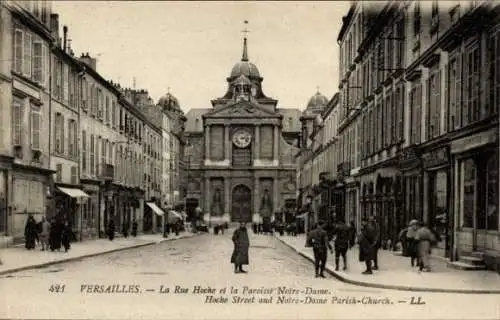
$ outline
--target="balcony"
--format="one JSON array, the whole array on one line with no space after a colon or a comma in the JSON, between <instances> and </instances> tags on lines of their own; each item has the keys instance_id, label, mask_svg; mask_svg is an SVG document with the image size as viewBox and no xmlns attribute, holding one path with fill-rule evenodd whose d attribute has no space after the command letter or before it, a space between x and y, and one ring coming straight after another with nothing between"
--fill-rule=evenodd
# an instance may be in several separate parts
<instances>
[{"instance_id":1,"label":"balcony","mask_svg":"<svg viewBox=\"0 0 500 320\"><path fill-rule=\"evenodd\" d=\"M100 167L98 178L101 180L108 181L112 181L114 178L114 166L109 164L101 164Z\"/></svg>"}]
</instances>

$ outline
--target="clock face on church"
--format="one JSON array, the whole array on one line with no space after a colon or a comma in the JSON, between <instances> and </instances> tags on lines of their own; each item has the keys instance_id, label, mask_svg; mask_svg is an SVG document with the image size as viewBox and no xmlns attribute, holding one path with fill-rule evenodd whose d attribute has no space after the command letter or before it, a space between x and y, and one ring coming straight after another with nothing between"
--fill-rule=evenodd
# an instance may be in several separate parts
<instances>
[{"instance_id":1,"label":"clock face on church","mask_svg":"<svg viewBox=\"0 0 500 320\"><path fill-rule=\"evenodd\" d=\"M237 146L239 148L245 148L250 144L251 140L251 134L248 132L244 130L237 130L233 135L232 140L235 146Z\"/></svg>"}]
</instances>

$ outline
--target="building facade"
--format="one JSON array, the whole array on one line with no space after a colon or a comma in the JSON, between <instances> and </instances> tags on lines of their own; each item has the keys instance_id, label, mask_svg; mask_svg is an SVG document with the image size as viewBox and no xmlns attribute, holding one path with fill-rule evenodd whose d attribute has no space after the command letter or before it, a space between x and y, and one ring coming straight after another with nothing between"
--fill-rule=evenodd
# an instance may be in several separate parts
<instances>
[{"instance_id":1,"label":"building facade","mask_svg":"<svg viewBox=\"0 0 500 320\"><path fill-rule=\"evenodd\" d=\"M51 192L53 181L53 172L50 168L50 143L49 139L50 125L50 79L48 71L50 67L50 47L54 40L50 27L51 1L1 1L0 8L0 95L1 102L0 113L1 117L0 125L0 236L5 243L24 236L24 226L29 213L39 219L51 210Z\"/></svg>"},{"instance_id":2,"label":"building facade","mask_svg":"<svg viewBox=\"0 0 500 320\"><path fill-rule=\"evenodd\" d=\"M268 97L263 93L262 78L256 66L248 61L247 42L245 37L242 59L233 68L227 80L229 88L223 97L212 100L212 109L191 109L187 114L186 136L188 148L186 148L187 176L189 181L187 185L187 213L192 215L193 208L200 207L207 221L215 217L219 220L230 221L250 221L260 219L273 219L275 213L287 204L295 206L296 192L296 174L294 155L297 151L300 128L298 121L298 110L282 109L277 108L277 101Z\"/></svg>"},{"instance_id":3,"label":"building facade","mask_svg":"<svg viewBox=\"0 0 500 320\"><path fill-rule=\"evenodd\" d=\"M437 252L454 260L473 252L479 252L490 265L498 264L499 249L498 188L498 118L497 84L498 80L497 54L498 4L491 1L472 1L445 3L412 1L404 2L388 1L382 6L373 7L368 3L354 3L344 20L339 37L341 56L341 80L340 89L343 111L339 126L339 134L347 143L347 152L351 177L359 182L360 212L361 217L375 216L380 226L383 244L395 243L399 232L412 218L426 221L441 237ZM359 170L352 166L352 162L359 164ZM356 149L360 156L356 158Z\"/></svg>"}]
</instances>

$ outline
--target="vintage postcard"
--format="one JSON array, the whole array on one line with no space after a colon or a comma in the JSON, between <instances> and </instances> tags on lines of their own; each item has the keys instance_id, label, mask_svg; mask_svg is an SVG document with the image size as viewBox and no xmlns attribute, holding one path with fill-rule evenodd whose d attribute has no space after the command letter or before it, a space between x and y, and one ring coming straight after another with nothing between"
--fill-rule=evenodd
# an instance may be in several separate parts
<instances>
[{"instance_id":1,"label":"vintage postcard","mask_svg":"<svg viewBox=\"0 0 500 320\"><path fill-rule=\"evenodd\" d=\"M500 1L56 1L0 0L0 319L500 319L499 119L500 97Z\"/></svg>"}]
</instances>

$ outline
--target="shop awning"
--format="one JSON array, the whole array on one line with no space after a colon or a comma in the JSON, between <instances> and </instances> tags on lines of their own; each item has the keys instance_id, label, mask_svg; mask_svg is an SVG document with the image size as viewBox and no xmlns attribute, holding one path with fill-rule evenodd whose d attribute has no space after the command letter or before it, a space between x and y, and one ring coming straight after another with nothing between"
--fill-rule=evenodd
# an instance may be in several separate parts
<instances>
[{"instance_id":1,"label":"shop awning","mask_svg":"<svg viewBox=\"0 0 500 320\"><path fill-rule=\"evenodd\" d=\"M183 217L180 213L174 210L170 210L168 213L169 218L175 218L182 219Z\"/></svg>"},{"instance_id":2,"label":"shop awning","mask_svg":"<svg viewBox=\"0 0 500 320\"><path fill-rule=\"evenodd\" d=\"M90 196L80 189L75 188L71 188L57 187L60 191L64 193L73 198L87 198Z\"/></svg>"},{"instance_id":3,"label":"shop awning","mask_svg":"<svg viewBox=\"0 0 500 320\"><path fill-rule=\"evenodd\" d=\"M148 202L146 203L153 211L153 212L159 216L163 216L164 215L164 211L157 206L154 202Z\"/></svg>"}]
</instances>

